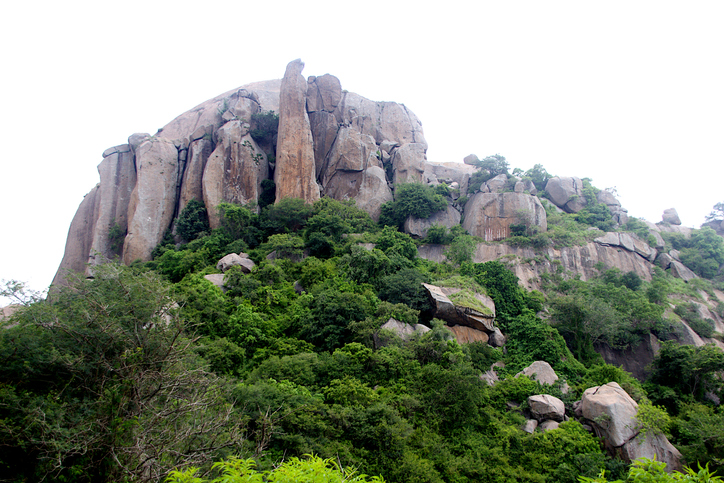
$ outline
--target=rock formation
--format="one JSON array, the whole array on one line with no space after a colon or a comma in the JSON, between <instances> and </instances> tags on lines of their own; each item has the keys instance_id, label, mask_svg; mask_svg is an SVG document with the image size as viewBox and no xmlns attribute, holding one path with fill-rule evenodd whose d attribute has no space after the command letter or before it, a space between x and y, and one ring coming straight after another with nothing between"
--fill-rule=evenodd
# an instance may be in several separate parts
<instances>
[{"instance_id":1,"label":"rock formation","mask_svg":"<svg viewBox=\"0 0 724 483\"><path fill-rule=\"evenodd\" d=\"M514 224L522 224L541 231L547 231L547 225L545 209L537 197L527 194L511 192L499 193L488 193L478 192L469 199L465 206L465 217L462 225L471 235L478 236L487 241L503 240L510 235L510 226Z\"/></svg>"},{"instance_id":2,"label":"rock formation","mask_svg":"<svg viewBox=\"0 0 724 483\"><path fill-rule=\"evenodd\" d=\"M681 469L682 462L680 453L666 438L663 434L656 435L650 434L643 436L639 434L640 428L636 418L638 411L638 405L616 382L611 382L602 386L593 387L586 390L581 399L580 410L582 415L590 424L604 441L610 452L618 455L629 461L642 457L654 458L666 463L668 471Z\"/></svg>"},{"instance_id":3,"label":"rock formation","mask_svg":"<svg viewBox=\"0 0 724 483\"><path fill-rule=\"evenodd\" d=\"M310 204L320 198L320 192L319 187L316 182L316 172L314 152L314 145L310 123L306 108L307 83L301 73L304 67L302 60L298 59L289 63L281 84L278 143L277 148L277 168L275 172L276 194L277 200L290 197L303 199Z\"/></svg>"},{"instance_id":4,"label":"rock formation","mask_svg":"<svg viewBox=\"0 0 724 483\"><path fill-rule=\"evenodd\" d=\"M322 195L341 200L352 200L377 220L381 205L393 199L392 182L427 181L425 173L434 179L437 174L465 186L470 173L443 166L429 168L426 159L427 146L419 119L407 108L394 102L376 102L343 90L338 79L328 74L307 79L300 75L304 64L298 60L288 64L283 80L255 82L222 94L180 115L154 134L132 134L128 143L105 150L99 169L101 181L83 200L70 226L64 256L52 284L61 283L69 271L84 272L88 265L119 257L126 263L150 259L151 252L189 201L194 198L205 202L211 228L219 227L217 207L222 202L245 203L259 199L262 181L273 177L276 183L276 199L299 197L311 203ZM276 141L260 142L252 136L253 115L269 112L279 113L279 133ZM275 165L267 162L272 155L276 157Z\"/></svg>"},{"instance_id":5,"label":"rock formation","mask_svg":"<svg viewBox=\"0 0 724 483\"><path fill-rule=\"evenodd\" d=\"M548 180L545 189L553 203L568 213L576 213L585 207L586 201L582 193L583 184L582 179L575 177L555 177Z\"/></svg>"}]
</instances>

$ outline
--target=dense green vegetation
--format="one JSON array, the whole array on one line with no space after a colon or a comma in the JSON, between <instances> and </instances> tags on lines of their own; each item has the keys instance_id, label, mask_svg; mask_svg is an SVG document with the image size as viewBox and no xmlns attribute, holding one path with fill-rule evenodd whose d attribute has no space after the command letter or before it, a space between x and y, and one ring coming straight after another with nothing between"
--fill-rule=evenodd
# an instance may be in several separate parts
<instances>
[{"instance_id":1,"label":"dense green vegetation","mask_svg":"<svg viewBox=\"0 0 724 483\"><path fill-rule=\"evenodd\" d=\"M178 246L170 235L155 249L152 262L97 267L94 280L75 280L70 287L53 293L52 302L23 298L19 284L7 284L2 292L28 302L0 333L0 481L159 481L170 475L173 481L378 481L362 475L380 475L388 482L546 482L605 481L598 474L626 479L629 466L604 452L601 442L575 420L562 423L557 431L523 433L527 396L544 392L562 398L568 408L586 388L615 380L637 400L667 408L669 436L690 462L724 470L724 414L710 396L724 396L719 372L724 371L724 354L712 346L694 347L665 342L644 385L619 368L604 364L594 349L596 343L619 349L637 344L649 332L663 339L677 339L677 316L696 327L692 298L700 297L698 290L659 271L651 282L601 266L601 276L585 283L558 271L543 279L542 293L521 289L516 276L501 262L472 263L468 248L477 241L459 231L439 230L437 242L447 243L451 262L441 264L417 258L417 242L396 228L403 215L423 216L438 210L443 194L415 185L401 185L388 209L395 222L377 224L352 204L324 198L310 206L292 198L260 208L221 204L221 227L210 231L203 203L190 201L177 223ZM421 282L464 288L459 300L473 304L470 293L485 291L496 303L496 322L509 339L504 350L479 343L460 345L434 314ZM514 375L535 360L546 360L571 387L569 394ZM205 278L223 255L245 251L257 265L249 275L235 267L226 272L224 292ZM600 221L594 205L583 220L562 214L560 225L578 227L550 237L551 243L571 242ZM405 343L380 327L392 317L408 324L424 323L432 330ZM491 387L478 376L500 360L499 382ZM549 175L541 167L529 175L537 183ZM706 232L692 247L712 245ZM696 287L711 291L713 282L703 281ZM681 308L667 315L669 302Z\"/></svg>"}]
</instances>

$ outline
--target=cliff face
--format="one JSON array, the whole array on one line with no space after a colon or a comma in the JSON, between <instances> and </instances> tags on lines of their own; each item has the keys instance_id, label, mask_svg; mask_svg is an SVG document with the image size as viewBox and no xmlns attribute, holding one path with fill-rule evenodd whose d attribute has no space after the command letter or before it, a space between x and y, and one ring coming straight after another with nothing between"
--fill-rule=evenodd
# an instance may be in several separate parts
<instances>
[{"instance_id":1,"label":"cliff face","mask_svg":"<svg viewBox=\"0 0 724 483\"><path fill-rule=\"evenodd\" d=\"M245 203L259 199L262 180L273 179L276 183L276 200L295 196L311 203L323 195L342 200L350 199L376 219L382 204L392 200L392 182L422 181L426 165L426 144L420 121L405 106L390 102L376 102L343 90L338 79L328 74L306 79L301 75L304 64L297 59L288 65L284 79L252 83L222 94L180 115L152 136L144 133L130 135L128 143L107 149L99 166L100 182L84 199L70 225L64 257L52 284L62 283L68 271L91 273L93 265L118 256L124 263L150 259L151 252L189 201L195 198L205 202L212 228L219 226L217 207L222 202ZM260 146L251 135L252 115L268 111L279 113L278 142Z\"/></svg>"},{"instance_id":2,"label":"cliff face","mask_svg":"<svg viewBox=\"0 0 724 483\"><path fill-rule=\"evenodd\" d=\"M470 234L491 242L509 237L511 225L523 223L539 231L547 231L546 213L531 182L518 181L512 193L505 175L495 177L469 191L475 167L460 163L429 163L426 158L427 145L419 119L406 106L392 102L376 102L342 89L339 79L331 75L302 77L302 60L289 62L283 79L248 84L215 97L178 116L152 136L144 133L130 135L128 143L107 149L99 166L100 183L87 194L70 225L65 254L52 284L61 283L68 271L92 273L92 265L117 257L128 264L138 259L146 261L188 202L194 198L204 201L212 228L219 227L218 206L223 202L244 204L259 199L263 180L275 180L277 201L290 197L302 198L310 204L324 195L339 200L351 200L377 220L382 204L392 200L395 183L418 182L434 185L444 182L450 187L453 201L474 190L467 203L454 202L428 220L408 219L404 228L414 236L423 237L433 223L451 227L461 223ZM593 267L599 262L649 280L653 261L659 256L658 263L687 279L695 276L673 256L658 253L665 247L657 225L650 225L657 245L653 247L626 233L609 233L588 245L557 250L549 248L544 258L532 250L496 245L480 245L475 262L515 256L520 261L510 266L527 287L536 288L541 271L552 272L560 267L587 279L599 272ZM577 178L551 178L546 187L558 209L574 212L580 209L582 182ZM252 136L256 114L271 112L279 114L278 136L275 141ZM611 194L600 192L600 202L605 204L619 224L626 220L626 212ZM423 256L442 260L442 251L425 247ZM686 234L685 227L673 226L665 228Z\"/></svg>"}]
</instances>

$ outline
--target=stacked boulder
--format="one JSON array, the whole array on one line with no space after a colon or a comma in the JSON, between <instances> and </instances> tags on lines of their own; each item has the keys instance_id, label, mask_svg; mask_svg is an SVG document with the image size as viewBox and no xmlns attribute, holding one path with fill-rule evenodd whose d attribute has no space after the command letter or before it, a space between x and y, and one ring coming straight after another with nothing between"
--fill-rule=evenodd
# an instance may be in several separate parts
<instances>
[{"instance_id":1,"label":"stacked boulder","mask_svg":"<svg viewBox=\"0 0 724 483\"><path fill-rule=\"evenodd\" d=\"M219 260L216 265L216 269L222 271L222 274L208 274L203 277L224 291L224 275L231 267L238 266L244 274L250 273L255 267L255 263L249 258L248 254L242 252L238 254L234 253L226 255Z\"/></svg>"},{"instance_id":2,"label":"stacked boulder","mask_svg":"<svg viewBox=\"0 0 724 483\"><path fill-rule=\"evenodd\" d=\"M495 305L492 299L483 293L472 292L468 289L453 287L444 287L428 284L423 284L433 305L434 311L433 316L444 321L459 343L484 342L497 346L505 344L505 338L498 328L494 325L495 315Z\"/></svg>"}]
</instances>

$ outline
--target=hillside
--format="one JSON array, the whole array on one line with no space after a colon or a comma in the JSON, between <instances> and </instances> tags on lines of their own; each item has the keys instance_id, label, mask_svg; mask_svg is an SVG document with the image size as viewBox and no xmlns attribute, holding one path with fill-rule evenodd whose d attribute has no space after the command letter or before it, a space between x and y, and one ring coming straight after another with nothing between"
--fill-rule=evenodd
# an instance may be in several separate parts
<instances>
[{"instance_id":1,"label":"hillside","mask_svg":"<svg viewBox=\"0 0 724 483\"><path fill-rule=\"evenodd\" d=\"M198 467L206 478L213 462L242 456L267 471L292 457L314 454L387 481L574 481L607 471L607 476L624 477L637 457L655 457L672 471L699 464L724 471L724 416L720 404L724 366L724 243L721 211L715 207L708 227L684 228L671 208L657 225L630 217L611 192L594 187L591 179L549 174L541 164L525 172L510 167L502 155L465 157L464 163L429 163L421 121L404 105L369 100L344 90L335 76L302 77L302 61L292 61L281 81L256 82L221 95L179 116L154 135L132 134L127 144L107 149L99 169L101 182L85 197L70 227L66 250L49 300L39 300L12 282L2 292L19 303L3 312L0 350L2 379L0 479L14 481L50 478L72 481L161 481L171 470Z\"/></svg>"}]
</instances>

